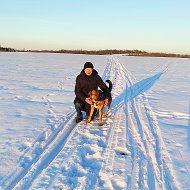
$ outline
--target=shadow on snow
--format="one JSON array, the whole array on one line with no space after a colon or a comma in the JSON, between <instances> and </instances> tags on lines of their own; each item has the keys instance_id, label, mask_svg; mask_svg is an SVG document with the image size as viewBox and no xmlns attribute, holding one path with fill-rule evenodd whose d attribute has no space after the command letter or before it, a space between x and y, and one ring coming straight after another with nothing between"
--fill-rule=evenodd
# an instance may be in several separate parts
<instances>
[{"instance_id":1,"label":"shadow on snow","mask_svg":"<svg viewBox=\"0 0 190 190\"><path fill-rule=\"evenodd\" d=\"M158 73L155 75L142 80L141 81L134 84L128 87L126 83L126 89L118 96L114 99L112 103L112 107L114 107L120 105L125 102L125 103L130 100L134 99L134 98L150 89L154 84L161 76L164 73Z\"/></svg>"}]
</instances>

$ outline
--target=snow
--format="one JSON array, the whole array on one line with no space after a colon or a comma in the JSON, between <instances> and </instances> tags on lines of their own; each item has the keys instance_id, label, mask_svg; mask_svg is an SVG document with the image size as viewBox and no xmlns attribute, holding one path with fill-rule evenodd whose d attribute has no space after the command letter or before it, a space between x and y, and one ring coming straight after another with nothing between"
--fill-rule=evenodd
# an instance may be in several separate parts
<instances>
[{"instance_id":1,"label":"snow","mask_svg":"<svg viewBox=\"0 0 190 190\"><path fill-rule=\"evenodd\" d=\"M190 79L190 59L168 58L133 57L118 55L107 56L36 53L0 53L0 162L0 189L24 189L48 189L52 190L65 189L83 189L90 190L94 189L121 190L125 189L129 190L174 190L178 189L189 190L190 186ZM73 105L75 80L86 61L91 61L104 81L109 78L113 84L112 96L113 100L108 117L103 119L104 126L98 126L98 117L86 126L85 120L75 125L76 112Z\"/></svg>"}]
</instances>

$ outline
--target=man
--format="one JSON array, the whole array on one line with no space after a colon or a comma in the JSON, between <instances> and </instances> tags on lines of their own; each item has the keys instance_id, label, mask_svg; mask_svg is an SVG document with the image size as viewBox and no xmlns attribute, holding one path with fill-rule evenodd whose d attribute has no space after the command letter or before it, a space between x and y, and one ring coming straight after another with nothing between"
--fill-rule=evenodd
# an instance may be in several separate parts
<instances>
[{"instance_id":1,"label":"man","mask_svg":"<svg viewBox=\"0 0 190 190\"><path fill-rule=\"evenodd\" d=\"M74 101L75 107L77 114L76 123L80 122L83 118L82 115L82 111L85 111L86 113L86 117L87 119L90 114L90 110L92 102L91 101L88 94L91 90L97 90L98 88L98 87L102 90L105 95L106 99L105 100L105 104L109 103L108 102L108 100L111 95L109 89L98 74L98 73L94 68L93 64L90 62L86 62L83 69L76 79L75 90L76 97ZM94 112L93 116L93 118L95 114Z\"/></svg>"}]
</instances>

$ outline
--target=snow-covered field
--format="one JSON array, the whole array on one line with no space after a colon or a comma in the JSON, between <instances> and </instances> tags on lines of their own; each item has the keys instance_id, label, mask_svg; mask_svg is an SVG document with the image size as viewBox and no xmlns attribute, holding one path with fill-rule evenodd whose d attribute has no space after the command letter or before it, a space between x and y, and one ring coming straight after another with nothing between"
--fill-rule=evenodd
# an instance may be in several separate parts
<instances>
[{"instance_id":1,"label":"snow-covered field","mask_svg":"<svg viewBox=\"0 0 190 190\"><path fill-rule=\"evenodd\" d=\"M8 190L13 189L18 190L33 189L66 190L71 189L82 190L109 189L124 190L190 190L190 74L190 59L166 58L131 57L118 55L110 56L73 55L63 54L13 53L0 53L0 176L0 189ZM86 61L91 61L104 80L109 79L114 83L112 92L113 102L107 119L104 118L104 126L98 126L97 118L88 125L83 121L76 125L74 119L76 115L73 104L75 79Z\"/></svg>"}]
</instances>

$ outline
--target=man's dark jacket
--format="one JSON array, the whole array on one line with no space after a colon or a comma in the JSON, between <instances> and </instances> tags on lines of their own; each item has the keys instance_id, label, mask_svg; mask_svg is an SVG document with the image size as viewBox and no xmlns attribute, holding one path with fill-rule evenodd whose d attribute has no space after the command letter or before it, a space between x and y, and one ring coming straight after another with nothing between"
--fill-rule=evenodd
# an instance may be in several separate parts
<instances>
[{"instance_id":1,"label":"man's dark jacket","mask_svg":"<svg viewBox=\"0 0 190 190\"><path fill-rule=\"evenodd\" d=\"M86 98L89 97L88 93L92 90L97 90L98 88L98 87L102 90L105 95L105 97L109 99L111 95L109 89L98 74L98 73L94 68L92 74L89 76L85 75L84 68L79 75L78 75L76 79L75 90L76 97L74 101L74 103L78 102L80 103L84 103Z\"/></svg>"}]
</instances>

